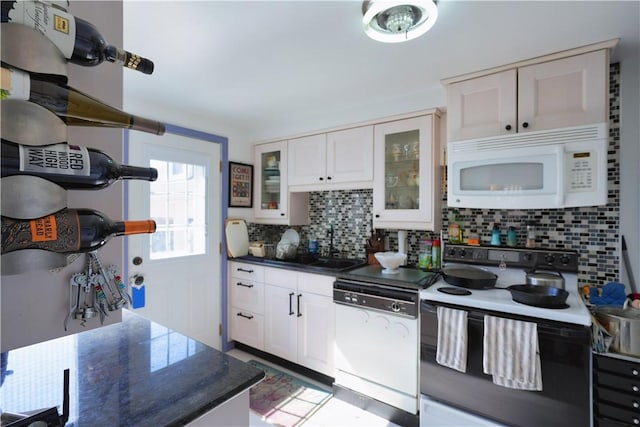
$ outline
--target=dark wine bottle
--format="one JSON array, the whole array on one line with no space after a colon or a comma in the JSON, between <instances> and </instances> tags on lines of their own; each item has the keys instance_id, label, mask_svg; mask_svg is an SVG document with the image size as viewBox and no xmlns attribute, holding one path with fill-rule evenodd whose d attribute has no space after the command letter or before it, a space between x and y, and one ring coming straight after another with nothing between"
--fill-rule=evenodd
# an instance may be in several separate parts
<instances>
[{"instance_id":1,"label":"dark wine bottle","mask_svg":"<svg viewBox=\"0 0 640 427\"><path fill-rule=\"evenodd\" d=\"M145 74L153 74L154 65L152 61L109 44L92 23L74 16L46 2L21 0L19 1L1 1L1 22L8 22L26 25L36 30L52 41L69 61L75 64L83 66L95 66L106 60L114 63L118 62L128 68L139 71Z\"/></svg>"},{"instance_id":2,"label":"dark wine bottle","mask_svg":"<svg viewBox=\"0 0 640 427\"><path fill-rule=\"evenodd\" d=\"M160 122L129 114L116 108L112 107L93 97L71 87L51 81L46 75L30 73L3 65L1 69L1 99L12 99L27 100L38 104L54 113L68 125L125 128L161 135L165 133L165 125Z\"/></svg>"},{"instance_id":3,"label":"dark wine bottle","mask_svg":"<svg viewBox=\"0 0 640 427\"><path fill-rule=\"evenodd\" d=\"M1 139L1 176L24 175L31 175L46 179L55 183L66 189L91 190L105 188L120 179L136 179L154 181L158 178L156 168L138 167L120 164L105 153L99 150L65 143L37 146L19 144L3 139Z\"/></svg>"},{"instance_id":4,"label":"dark wine bottle","mask_svg":"<svg viewBox=\"0 0 640 427\"><path fill-rule=\"evenodd\" d=\"M134 234L154 233L156 229L156 224L154 220L132 221L113 221L100 212L89 209L63 209L57 213L31 220L24 220L1 217L2 247L1 252L2 254L25 249L40 249L58 253L82 253L97 250L113 237Z\"/></svg>"}]
</instances>

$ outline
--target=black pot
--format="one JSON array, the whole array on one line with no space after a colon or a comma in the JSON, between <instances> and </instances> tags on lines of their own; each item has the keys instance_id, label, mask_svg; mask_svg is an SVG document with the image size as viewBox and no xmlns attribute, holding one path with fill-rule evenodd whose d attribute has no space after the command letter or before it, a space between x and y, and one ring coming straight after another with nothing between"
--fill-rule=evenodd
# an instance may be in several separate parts
<instances>
[{"instance_id":1,"label":"black pot","mask_svg":"<svg viewBox=\"0 0 640 427\"><path fill-rule=\"evenodd\" d=\"M441 270L442 276L447 283L456 286L473 289L487 289L494 288L497 280L498 276L488 271L473 267L446 267Z\"/></svg>"},{"instance_id":2,"label":"black pot","mask_svg":"<svg viewBox=\"0 0 640 427\"><path fill-rule=\"evenodd\" d=\"M506 289L510 291L512 296L512 300L525 304L539 307L552 308L557 308L564 307L569 293L565 290L560 288L547 286L522 284L508 286Z\"/></svg>"}]
</instances>

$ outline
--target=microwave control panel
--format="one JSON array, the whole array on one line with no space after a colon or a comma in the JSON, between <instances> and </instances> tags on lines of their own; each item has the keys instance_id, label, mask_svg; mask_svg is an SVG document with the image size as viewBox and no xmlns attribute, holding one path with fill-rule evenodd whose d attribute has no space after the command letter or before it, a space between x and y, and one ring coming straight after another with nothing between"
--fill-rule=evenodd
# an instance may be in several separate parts
<instances>
[{"instance_id":1,"label":"microwave control panel","mask_svg":"<svg viewBox=\"0 0 640 427\"><path fill-rule=\"evenodd\" d=\"M567 191L572 192L582 192L593 191L597 183L596 175L597 171L596 153L591 151L583 151L579 152L569 152L566 157L567 162L566 169L568 174Z\"/></svg>"}]
</instances>

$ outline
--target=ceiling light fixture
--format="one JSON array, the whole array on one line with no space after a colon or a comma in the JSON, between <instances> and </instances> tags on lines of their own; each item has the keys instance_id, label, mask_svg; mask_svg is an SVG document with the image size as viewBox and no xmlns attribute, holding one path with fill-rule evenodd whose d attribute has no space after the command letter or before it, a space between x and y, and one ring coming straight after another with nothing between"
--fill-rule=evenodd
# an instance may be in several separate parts
<instances>
[{"instance_id":1,"label":"ceiling light fixture","mask_svg":"<svg viewBox=\"0 0 640 427\"><path fill-rule=\"evenodd\" d=\"M426 33L435 23L438 14L436 4L433 0L368 0L363 2L362 8L363 14L363 26L366 34L374 40L391 43L408 41Z\"/></svg>"}]
</instances>

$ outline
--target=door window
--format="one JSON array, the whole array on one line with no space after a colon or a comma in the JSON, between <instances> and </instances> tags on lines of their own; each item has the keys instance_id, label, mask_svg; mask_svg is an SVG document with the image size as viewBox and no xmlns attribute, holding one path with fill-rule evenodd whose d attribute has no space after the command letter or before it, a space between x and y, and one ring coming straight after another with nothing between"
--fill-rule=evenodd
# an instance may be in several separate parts
<instances>
[{"instance_id":1,"label":"door window","mask_svg":"<svg viewBox=\"0 0 640 427\"><path fill-rule=\"evenodd\" d=\"M207 221L206 196L207 188L205 167L193 164L151 159L150 165L158 170L158 179L150 184L150 217L156 221L157 231L151 236L149 249L150 259L162 259L205 254L207 250L206 239Z\"/></svg>"}]
</instances>

